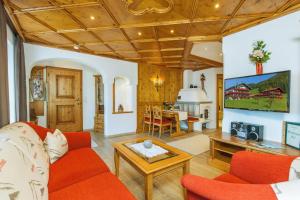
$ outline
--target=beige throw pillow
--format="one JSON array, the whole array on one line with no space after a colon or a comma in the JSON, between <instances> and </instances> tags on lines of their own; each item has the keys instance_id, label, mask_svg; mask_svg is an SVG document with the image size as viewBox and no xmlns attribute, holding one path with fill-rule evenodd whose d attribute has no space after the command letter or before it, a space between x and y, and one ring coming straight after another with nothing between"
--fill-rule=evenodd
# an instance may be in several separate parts
<instances>
[{"instance_id":1,"label":"beige throw pillow","mask_svg":"<svg viewBox=\"0 0 300 200\"><path fill-rule=\"evenodd\" d=\"M11 143L12 139L6 138L0 134L0 199L3 200L48 200L48 191L47 184L39 172L38 165L30 160L25 151L25 153L21 150L17 144Z\"/></svg>"},{"instance_id":2,"label":"beige throw pillow","mask_svg":"<svg viewBox=\"0 0 300 200\"><path fill-rule=\"evenodd\" d=\"M67 140L63 133L59 130L57 129L52 133L48 132L46 137L44 141L44 144L50 158L50 163L52 164L65 154L68 150L68 145Z\"/></svg>"},{"instance_id":3,"label":"beige throw pillow","mask_svg":"<svg viewBox=\"0 0 300 200\"><path fill-rule=\"evenodd\" d=\"M45 183L48 184L49 172L49 158L48 154L45 149L43 142L39 137L37 133L28 125L25 123L21 122L17 122L6 126L0 129L0 137L10 139L6 142L8 142L12 144L18 148L35 166L37 170L42 176Z\"/></svg>"}]
</instances>

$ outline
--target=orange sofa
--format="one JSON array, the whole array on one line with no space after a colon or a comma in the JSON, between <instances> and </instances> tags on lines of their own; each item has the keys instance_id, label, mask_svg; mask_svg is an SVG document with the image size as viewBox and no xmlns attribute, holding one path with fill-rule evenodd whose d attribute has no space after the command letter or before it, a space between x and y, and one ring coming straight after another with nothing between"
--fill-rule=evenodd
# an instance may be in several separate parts
<instances>
[{"instance_id":1,"label":"orange sofa","mask_svg":"<svg viewBox=\"0 0 300 200\"><path fill-rule=\"evenodd\" d=\"M48 187L49 193L49 200L94 200L98 199L113 200L135 200L135 198L119 180L116 176L112 174L107 166L91 148L91 138L89 132L66 132L64 134L68 141L69 150L65 155L50 166ZM52 132L51 130L29 123L28 123L39 135L42 140L44 140L48 131Z\"/></svg>"},{"instance_id":2,"label":"orange sofa","mask_svg":"<svg viewBox=\"0 0 300 200\"><path fill-rule=\"evenodd\" d=\"M222 175L213 180L191 175L187 175L182 178L182 185L187 190L188 200L255 200L253 199L262 200L278 200L270 185L271 184L279 182L288 181L290 166L295 157L291 156L284 156L242 151L233 155L230 172Z\"/></svg>"}]
</instances>

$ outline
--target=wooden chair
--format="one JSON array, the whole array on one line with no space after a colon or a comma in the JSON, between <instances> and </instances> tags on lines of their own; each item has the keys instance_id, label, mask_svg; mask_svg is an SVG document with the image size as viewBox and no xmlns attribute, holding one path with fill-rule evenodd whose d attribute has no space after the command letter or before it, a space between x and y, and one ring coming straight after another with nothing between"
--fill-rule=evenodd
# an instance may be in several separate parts
<instances>
[{"instance_id":1,"label":"wooden chair","mask_svg":"<svg viewBox=\"0 0 300 200\"><path fill-rule=\"evenodd\" d=\"M160 106L153 106L152 111L153 109L153 120L152 124L153 126L152 131L152 135L153 137L155 127L159 127L159 137L161 137L162 131L163 133L165 127L169 127L170 135L172 131L172 121L166 118L163 118L162 114L162 110Z\"/></svg>"},{"instance_id":2,"label":"wooden chair","mask_svg":"<svg viewBox=\"0 0 300 200\"><path fill-rule=\"evenodd\" d=\"M143 132L144 134L145 126L148 125L148 131L149 135L151 133L152 117L151 106L149 105L147 105L146 104L144 113L143 118Z\"/></svg>"}]
</instances>

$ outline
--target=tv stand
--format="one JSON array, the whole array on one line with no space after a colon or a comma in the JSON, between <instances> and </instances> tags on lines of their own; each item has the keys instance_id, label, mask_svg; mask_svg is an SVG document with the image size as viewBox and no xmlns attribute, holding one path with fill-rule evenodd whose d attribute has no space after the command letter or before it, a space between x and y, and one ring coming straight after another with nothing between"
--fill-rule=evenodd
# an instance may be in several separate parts
<instances>
[{"instance_id":1,"label":"tv stand","mask_svg":"<svg viewBox=\"0 0 300 200\"><path fill-rule=\"evenodd\" d=\"M224 171L228 172L230 168L230 164L231 160L233 154L239 151L250 151L257 152L274 154L279 155L283 155L300 156L300 151L283 144L274 142L267 141L263 141L264 145L265 144L280 146L282 148L274 149L270 148L266 148L255 146L262 142L257 142L249 140L244 140L230 135L230 133L226 133L217 133L210 135L210 153L209 164Z\"/></svg>"}]
</instances>

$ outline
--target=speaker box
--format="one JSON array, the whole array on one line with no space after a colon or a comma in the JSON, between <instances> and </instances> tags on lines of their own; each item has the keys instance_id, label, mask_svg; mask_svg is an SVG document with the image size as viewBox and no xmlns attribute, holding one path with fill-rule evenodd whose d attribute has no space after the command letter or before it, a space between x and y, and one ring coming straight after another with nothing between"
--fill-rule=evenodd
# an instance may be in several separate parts
<instances>
[{"instance_id":1,"label":"speaker box","mask_svg":"<svg viewBox=\"0 0 300 200\"><path fill-rule=\"evenodd\" d=\"M264 127L261 125L252 124L248 124L247 127L247 131L248 139L252 140L261 141L263 140L263 131Z\"/></svg>"},{"instance_id":2,"label":"speaker box","mask_svg":"<svg viewBox=\"0 0 300 200\"><path fill-rule=\"evenodd\" d=\"M231 135L236 136L237 136L239 131L244 128L243 123L241 122L231 122L231 132L230 130L231 134Z\"/></svg>"},{"instance_id":3,"label":"speaker box","mask_svg":"<svg viewBox=\"0 0 300 200\"><path fill-rule=\"evenodd\" d=\"M263 126L261 125L252 124L248 123L240 122L231 122L231 129L230 131L232 136L233 136L248 140L262 141L263 139Z\"/></svg>"}]
</instances>

